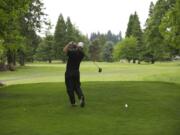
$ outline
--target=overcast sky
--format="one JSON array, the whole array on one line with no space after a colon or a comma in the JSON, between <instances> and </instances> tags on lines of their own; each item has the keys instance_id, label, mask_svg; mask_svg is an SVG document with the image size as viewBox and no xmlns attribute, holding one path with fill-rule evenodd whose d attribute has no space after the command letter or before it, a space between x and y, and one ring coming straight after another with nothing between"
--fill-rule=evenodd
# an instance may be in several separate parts
<instances>
[{"instance_id":1,"label":"overcast sky","mask_svg":"<svg viewBox=\"0 0 180 135\"><path fill-rule=\"evenodd\" d=\"M51 22L54 26L55 27L59 14L62 13L65 19L66 19L68 15L71 19L72 23L76 25L80 31L84 34L88 34L88 35L93 32L97 32L106 33L110 29L113 33L118 34L121 30L123 35L124 36L129 18L129 15L137 11L141 24L142 28L143 27L148 16L149 6L151 1L155 3L158 0L43 0L45 8L46 8L45 12L49 15Z\"/></svg>"}]
</instances>

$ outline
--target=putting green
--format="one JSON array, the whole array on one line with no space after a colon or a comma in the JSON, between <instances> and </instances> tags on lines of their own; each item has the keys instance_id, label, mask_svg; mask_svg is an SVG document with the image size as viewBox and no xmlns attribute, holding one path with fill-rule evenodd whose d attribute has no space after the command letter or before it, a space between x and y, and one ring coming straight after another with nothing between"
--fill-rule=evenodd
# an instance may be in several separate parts
<instances>
[{"instance_id":1,"label":"putting green","mask_svg":"<svg viewBox=\"0 0 180 135\"><path fill-rule=\"evenodd\" d=\"M157 82L112 82L84 82L82 87L86 96L87 104L85 108L81 108L79 107L73 108L69 106L65 89L64 83L46 83L34 84L14 85L0 88L0 134L3 135L180 135L180 116L179 118L180 111L180 84ZM123 107L128 103L128 108Z\"/></svg>"}]
</instances>

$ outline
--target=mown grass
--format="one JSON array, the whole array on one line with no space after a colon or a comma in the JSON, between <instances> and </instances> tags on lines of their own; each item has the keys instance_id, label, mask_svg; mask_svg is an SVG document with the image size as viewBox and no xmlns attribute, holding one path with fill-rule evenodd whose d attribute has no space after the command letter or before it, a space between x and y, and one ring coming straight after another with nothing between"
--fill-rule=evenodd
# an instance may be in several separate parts
<instances>
[{"instance_id":1,"label":"mown grass","mask_svg":"<svg viewBox=\"0 0 180 135\"><path fill-rule=\"evenodd\" d=\"M138 65L138 64L116 63L98 63L103 70L103 72L102 73L98 73L96 68L93 64L92 62L83 62L81 66L81 81L85 82L86 81L158 81L171 82L180 83L180 62L175 62L151 64L144 64ZM14 72L1 72L0 75L0 80L4 82L4 83L8 85L15 84L34 83L43 82L64 82L64 80L65 64L57 64L59 63L52 64L40 63L37 63L33 64L28 64L24 67L20 67L16 69L18 70Z\"/></svg>"},{"instance_id":2,"label":"mown grass","mask_svg":"<svg viewBox=\"0 0 180 135\"><path fill-rule=\"evenodd\" d=\"M82 85L86 96L87 104L85 108L78 107L74 108L69 106L64 83L53 83L31 84L17 85L0 88L0 135L58 135L94 135L98 134L107 135L170 135L176 135L180 134L180 116L179 118L180 110L180 84L154 82L86 82ZM124 108L125 103L129 105L128 108Z\"/></svg>"},{"instance_id":3,"label":"mown grass","mask_svg":"<svg viewBox=\"0 0 180 135\"><path fill-rule=\"evenodd\" d=\"M0 135L179 135L180 133L180 78L180 62L158 63L154 65L146 64L136 65L138 64L112 63L98 63L103 69L103 73L98 73L96 68L91 62L83 62L81 66L81 75L82 85L86 98L86 107L82 108L78 107L72 108L69 104L64 83L64 78L65 64L53 64L39 63L29 64L24 67L18 67L16 72L0 72L0 80L4 82L7 86L0 88ZM125 108L125 104L128 104L128 108Z\"/></svg>"}]
</instances>

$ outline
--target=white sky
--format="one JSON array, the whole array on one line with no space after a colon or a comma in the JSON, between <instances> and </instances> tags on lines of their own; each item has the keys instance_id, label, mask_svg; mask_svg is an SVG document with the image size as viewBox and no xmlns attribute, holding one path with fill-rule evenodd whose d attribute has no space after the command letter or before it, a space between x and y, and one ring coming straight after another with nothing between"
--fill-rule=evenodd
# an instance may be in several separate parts
<instances>
[{"instance_id":1,"label":"white sky","mask_svg":"<svg viewBox=\"0 0 180 135\"><path fill-rule=\"evenodd\" d=\"M153 1L154 3L158 0L43 0L45 8L46 8L45 12L49 15L51 22L54 26L55 27L59 14L62 13L65 20L68 16L70 17L73 24L84 34L88 34L88 35L93 32L97 32L106 33L110 29L113 33L118 34L121 30L124 37L124 33L125 34L130 14L134 13L136 10L139 17L141 24L142 28L143 27L148 16L150 2ZM54 33L54 28L53 31Z\"/></svg>"}]
</instances>

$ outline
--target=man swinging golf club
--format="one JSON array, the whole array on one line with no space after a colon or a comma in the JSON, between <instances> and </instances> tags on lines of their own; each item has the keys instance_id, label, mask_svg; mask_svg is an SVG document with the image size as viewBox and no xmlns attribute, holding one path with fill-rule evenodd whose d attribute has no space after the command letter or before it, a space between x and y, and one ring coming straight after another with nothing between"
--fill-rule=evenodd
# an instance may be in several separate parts
<instances>
[{"instance_id":1,"label":"man swinging golf club","mask_svg":"<svg viewBox=\"0 0 180 135\"><path fill-rule=\"evenodd\" d=\"M83 107L85 106L85 99L81 88L80 77L79 67L81 62L84 57L83 46L85 45L81 42L80 41L77 45L75 42L70 42L64 47L63 52L67 54L68 58L67 64L66 67L65 78L65 82L67 90L68 95L70 100L70 102L73 107L76 106L75 93L77 94L78 98L80 101L80 106Z\"/></svg>"}]
</instances>

